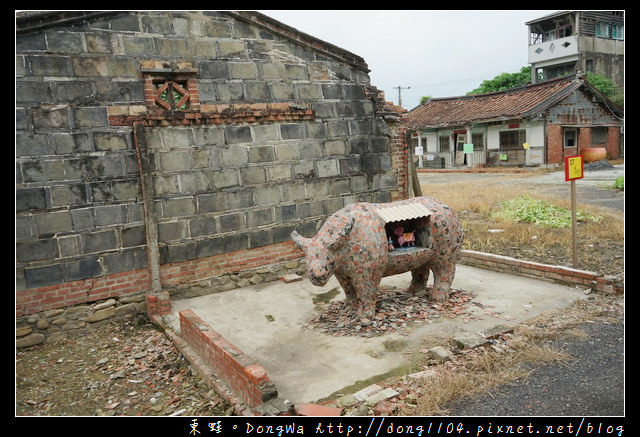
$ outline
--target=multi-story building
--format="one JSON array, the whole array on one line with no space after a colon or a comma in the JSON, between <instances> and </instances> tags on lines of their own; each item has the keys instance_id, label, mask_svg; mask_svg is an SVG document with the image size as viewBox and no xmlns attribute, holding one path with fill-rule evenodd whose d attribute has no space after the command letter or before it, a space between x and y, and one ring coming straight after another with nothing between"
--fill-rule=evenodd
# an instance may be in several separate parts
<instances>
[{"instance_id":1,"label":"multi-story building","mask_svg":"<svg viewBox=\"0 0 640 437\"><path fill-rule=\"evenodd\" d=\"M622 88L624 84L624 11L561 11L530 21L526 23L529 29L528 61L532 68L532 83L578 72L591 72L608 77Z\"/></svg>"}]
</instances>

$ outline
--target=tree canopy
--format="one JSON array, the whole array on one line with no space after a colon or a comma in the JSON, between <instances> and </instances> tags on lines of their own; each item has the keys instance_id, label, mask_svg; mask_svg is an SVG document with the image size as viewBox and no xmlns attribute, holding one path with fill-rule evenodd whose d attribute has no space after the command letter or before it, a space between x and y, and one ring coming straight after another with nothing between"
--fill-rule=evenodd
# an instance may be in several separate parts
<instances>
[{"instance_id":1,"label":"tree canopy","mask_svg":"<svg viewBox=\"0 0 640 437\"><path fill-rule=\"evenodd\" d=\"M467 95L472 95L492 92L501 91L526 85L531 81L531 66L526 66L521 68L520 72L514 73L503 73L493 78L482 82L479 87L467 93Z\"/></svg>"}]
</instances>

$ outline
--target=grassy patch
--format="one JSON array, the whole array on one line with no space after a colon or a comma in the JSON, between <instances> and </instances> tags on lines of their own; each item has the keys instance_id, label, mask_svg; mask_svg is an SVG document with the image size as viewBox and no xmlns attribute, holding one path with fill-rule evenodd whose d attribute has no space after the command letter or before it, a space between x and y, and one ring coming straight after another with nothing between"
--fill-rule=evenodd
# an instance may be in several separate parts
<instances>
[{"instance_id":1,"label":"grassy patch","mask_svg":"<svg viewBox=\"0 0 640 437\"><path fill-rule=\"evenodd\" d=\"M572 222L571 211L567 209L556 206L545 200L535 199L525 195L521 195L512 199L504 201L500 203L501 209L494 213L494 217L503 219L536 224L537 225L552 228L563 228L570 227ZM579 210L575 212L577 221L586 221L599 222L600 218L596 216L586 214Z\"/></svg>"},{"instance_id":2,"label":"grassy patch","mask_svg":"<svg viewBox=\"0 0 640 437\"><path fill-rule=\"evenodd\" d=\"M624 190L624 176L621 176L615 179L614 186L615 188L620 190Z\"/></svg>"}]
</instances>

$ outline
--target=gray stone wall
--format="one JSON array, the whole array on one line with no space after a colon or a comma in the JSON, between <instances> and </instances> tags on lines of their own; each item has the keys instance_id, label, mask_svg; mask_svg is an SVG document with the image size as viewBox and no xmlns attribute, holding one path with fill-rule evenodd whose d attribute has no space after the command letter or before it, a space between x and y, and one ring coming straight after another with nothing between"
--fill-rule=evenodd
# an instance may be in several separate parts
<instances>
[{"instance_id":1,"label":"gray stone wall","mask_svg":"<svg viewBox=\"0 0 640 437\"><path fill-rule=\"evenodd\" d=\"M395 189L395 173L390 170L389 153L368 154L363 157L355 152L358 147L369 148L369 137L362 138L362 145L345 135L328 135L325 122L315 122L237 126L212 126L147 128L146 135L154 172L155 209L162 263L180 261L288 241L292 230L297 227L314 234L327 216L352 201L390 201L390 190Z\"/></svg>"},{"instance_id":2,"label":"gray stone wall","mask_svg":"<svg viewBox=\"0 0 640 437\"><path fill-rule=\"evenodd\" d=\"M37 314L21 317L16 320L16 348L24 348L47 342L54 342L80 335L85 335L105 324L114 322L119 323L127 321L146 320L146 313L145 296L141 294L133 294L105 300L93 304L75 305L41 312Z\"/></svg>"},{"instance_id":3,"label":"gray stone wall","mask_svg":"<svg viewBox=\"0 0 640 437\"><path fill-rule=\"evenodd\" d=\"M246 21L241 15L221 12L114 12L98 18L16 32L16 284L21 291L147 267L145 224L139 169L131 127L110 124L109 114L116 108L144 117L145 99L140 64L144 61L188 62L195 66L202 112L211 107L286 102L314 111L314 120L254 122L147 127L144 131L146 146L142 153L149 161L161 264L186 261L230 251L255 248L286 241L294 228L307 235L314 234L326 216L354 200L388 202L397 186L397 175L391 164L388 127L374 112L373 103L364 96L369 80L367 65L329 47L320 51L294 41L278 31Z\"/></svg>"}]
</instances>

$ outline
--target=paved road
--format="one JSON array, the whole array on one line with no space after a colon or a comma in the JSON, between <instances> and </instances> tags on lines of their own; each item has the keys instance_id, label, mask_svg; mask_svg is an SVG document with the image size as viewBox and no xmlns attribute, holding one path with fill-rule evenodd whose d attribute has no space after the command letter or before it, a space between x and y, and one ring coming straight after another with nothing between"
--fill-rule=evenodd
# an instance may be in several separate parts
<instances>
[{"instance_id":1,"label":"paved road","mask_svg":"<svg viewBox=\"0 0 640 437\"><path fill-rule=\"evenodd\" d=\"M621 321L617 323L591 323L578 326L588 336L568 338L553 344L576 359L564 365L546 365L535 368L527 378L516 383L501 386L489 393L454 403L448 406L453 416L625 416L624 393L624 325Z\"/></svg>"},{"instance_id":2,"label":"paved road","mask_svg":"<svg viewBox=\"0 0 640 437\"><path fill-rule=\"evenodd\" d=\"M506 172L502 173L486 172L471 173L453 172L419 172L419 178L422 185L449 183L490 181L495 182L502 182L506 184L526 184L529 190L537 190L549 194L570 199L571 182L565 182L563 170L541 174L533 173L529 175L521 173ZM575 181L578 206L581 202L624 211L624 192L611 188L617 177L624 176L624 165L616 165L609 169L595 170L585 169L584 178Z\"/></svg>"}]
</instances>

